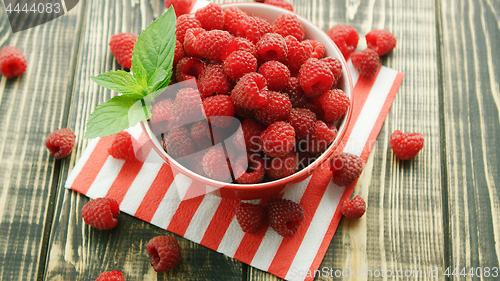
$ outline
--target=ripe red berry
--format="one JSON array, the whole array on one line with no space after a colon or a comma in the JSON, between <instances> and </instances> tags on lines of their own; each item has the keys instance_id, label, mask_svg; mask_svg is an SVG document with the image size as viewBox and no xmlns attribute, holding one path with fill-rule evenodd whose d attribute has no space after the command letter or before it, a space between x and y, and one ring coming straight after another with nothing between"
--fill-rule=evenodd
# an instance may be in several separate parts
<instances>
[{"instance_id":1,"label":"ripe red berry","mask_svg":"<svg viewBox=\"0 0 500 281\"><path fill-rule=\"evenodd\" d=\"M203 113L202 102L199 91L195 89L191 88L182 88L177 94L171 109L171 121L176 125L181 125L188 124L194 122L203 118Z\"/></svg>"},{"instance_id":2,"label":"ripe red berry","mask_svg":"<svg viewBox=\"0 0 500 281\"><path fill-rule=\"evenodd\" d=\"M235 113L234 106L232 102L231 97L227 95L216 95L206 98L203 102L204 112L205 116L210 122L212 124L220 128L225 128L230 126L232 122Z\"/></svg>"},{"instance_id":3,"label":"ripe red berry","mask_svg":"<svg viewBox=\"0 0 500 281\"><path fill-rule=\"evenodd\" d=\"M46 147L48 148L50 153L54 158L59 159L63 158L70 154L75 144L76 137L71 129L63 128L64 129L59 129L52 132L47 136L45 143Z\"/></svg>"},{"instance_id":4,"label":"ripe red berry","mask_svg":"<svg viewBox=\"0 0 500 281\"><path fill-rule=\"evenodd\" d=\"M261 151L260 142L260 135L265 128L260 124L253 119L244 119L240 125L240 129L236 133L233 138L233 142L236 147L241 150L255 153Z\"/></svg>"},{"instance_id":5,"label":"ripe red berry","mask_svg":"<svg viewBox=\"0 0 500 281\"><path fill-rule=\"evenodd\" d=\"M176 65L179 61L181 59L185 56L185 51L184 53L183 44L178 40L176 40L176 47L175 47L173 63L174 68L174 70Z\"/></svg>"},{"instance_id":6,"label":"ripe red berry","mask_svg":"<svg viewBox=\"0 0 500 281\"><path fill-rule=\"evenodd\" d=\"M211 31L202 32L197 35L194 45L197 54L203 58L208 59L212 61L222 61L222 57L226 52L228 46L232 38L231 34L229 32L221 30L209 30Z\"/></svg>"},{"instance_id":7,"label":"ripe red berry","mask_svg":"<svg viewBox=\"0 0 500 281\"><path fill-rule=\"evenodd\" d=\"M99 276L95 281L125 281L125 279L123 275L120 271L116 270L108 272L102 272Z\"/></svg>"},{"instance_id":8,"label":"ripe red berry","mask_svg":"<svg viewBox=\"0 0 500 281\"><path fill-rule=\"evenodd\" d=\"M298 168L298 157L296 152L292 151L287 154L283 156L279 157L272 158L269 162L268 167L266 173L270 178L275 179L279 179L287 177L297 172Z\"/></svg>"},{"instance_id":9,"label":"ripe red berry","mask_svg":"<svg viewBox=\"0 0 500 281\"><path fill-rule=\"evenodd\" d=\"M224 149L220 146L216 146L209 149L207 153L203 156L203 167L204 171L209 178L216 180L225 182L229 180L231 175L230 172L229 157L225 153Z\"/></svg>"},{"instance_id":10,"label":"ripe red berry","mask_svg":"<svg viewBox=\"0 0 500 281\"><path fill-rule=\"evenodd\" d=\"M262 75L254 72L248 73L239 79L237 83L233 89L231 93L231 97L235 105L247 109L255 109L263 106L267 104L267 87L265 79Z\"/></svg>"},{"instance_id":11,"label":"ripe red berry","mask_svg":"<svg viewBox=\"0 0 500 281\"><path fill-rule=\"evenodd\" d=\"M287 85L283 91L283 93L287 94L293 107L304 107L307 103L307 97L301 87L299 79L295 77L290 77Z\"/></svg>"},{"instance_id":12,"label":"ripe red berry","mask_svg":"<svg viewBox=\"0 0 500 281\"><path fill-rule=\"evenodd\" d=\"M174 8L176 16L178 17L182 15L189 14L191 11L196 1L194 0L164 0L164 5L167 9L172 5Z\"/></svg>"},{"instance_id":13,"label":"ripe red berry","mask_svg":"<svg viewBox=\"0 0 500 281\"><path fill-rule=\"evenodd\" d=\"M288 14L283 14L274 22L273 27L273 32L277 33L285 37L291 35L295 37L298 41L302 41L305 35L304 28L302 24L298 19L296 15Z\"/></svg>"},{"instance_id":14,"label":"ripe red berry","mask_svg":"<svg viewBox=\"0 0 500 281\"><path fill-rule=\"evenodd\" d=\"M265 165L263 160L260 155L261 154L256 153L251 155L244 154L238 157L234 164L234 173L235 181L239 184L256 184L262 181L266 173L265 170Z\"/></svg>"},{"instance_id":15,"label":"ripe red berry","mask_svg":"<svg viewBox=\"0 0 500 281\"><path fill-rule=\"evenodd\" d=\"M95 228L101 230L108 230L112 229L116 227L118 223L118 218L120 213L119 206L118 202L114 199L109 197L105 197L101 198L98 198L90 201L84 205L81 211L82 216L85 222L86 223Z\"/></svg>"},{"instance_id":16,"label":"ripe red berry","mask_svg":"<svg viewBox=\"0 0 500 281\"><path fill-rule=\"evenodd\" d=\"M395 36L390 31L386 30L371 30L365 37L367 42L368 48L373 49L380 56L387 54L392 51L395 47L397 41Z\"/></svg>"},{"instance_id":17,"label":"ripe red berry","mask_svg":"<svg viewBox=\"0 0 500 281\"><path fill-rule=\"evenodd\" d=\"M258 68L258 73L263 75L267 82L268 89L274 91L280 91L284 89L287 85L290 77L290 71L287 66L282 63L277 61L272 60L264 63Z\"/></svg>"},{"instance_id":18,"label":"ripe red berry","mask_svg":"<svg viewBox=\"0 0 500 281\"><path fill-rule=\"evenodd\" d=\"M277 61L284 62L287 56L288 51L286 43L284 38L280 34L274 33L265 33L256 44L257 53L260 61L276 60Z\"/></svg>"},{"instance_id":19,"label":"ripe red berry","mask_svg":"<svg viewBox=\"0 0 500 281\"><path fill-rule=\"evenodd\" d=\"M374 50L370 49L366 49L360 52L355 52L351 54L352 63L354 67L361 75L366 77L370 77L374 76L377 72L380 66L380 59L378 54Z\"/></svg>"},{"instance_id":20,"label":"ripe red berry","mask_svg":"<svg viewBox=\"0 0 500 281\"><path fill-rule=\"evenodd\" d=\"M300 69L299 78L300 84L306 95L310 98L315 98L332 88L334 81L334 77L327 64L315 58L310 58L304 63Z\"/></svg>"},{"instance_id":21,"label":"ripe red berry","mask_svg":"<svg viewBox=\"0 0 500 281\"><path fill-rule=\"evenodd\" d=\"M357 219L363 216L366 210L366 204L364 200L358 195L352 199L350 200L348 199L343 202L341 209L342 214L346 217L350 219Z\"/></svg>"},{"instance_id":22,"label":"ripe red berry","mask_svg":"<svg viewBox=\"0 0 500 281\"><path fill-rule=\"evenodd\" d=\"M277 198L275 198L268 201L266 205L266 210L268 214L269 223L274 230L280 235L284 237L288 237L293 235L298 229L300 225L304 218L304 211L302 207L298 204L290 200Z\"/></svg>"},{"instance_id":23,"label":"ripe red berry","mask_svg":"<svg viewBox=\"0 0 500 281\"><path fill-rule=\"evenodd\" d=\"M307 151L314 154L322 152L327 149L327 148L333 141L337 135L337 131L330 128L321 120L317 120L314 125L312 133L308 136Z\"/></svg>"},{"instance_id":24,"label":"ripe red berry","mask_svg":"<svg viewBox=\"0 0 500 281\"><path fill-rule=\"evenodd\" d=\"M423 147L424 143L424 138L422 133L411 133L405 134L398 130L395 130L390 136L390 145L393 152L399 159L404 160L409 160L415 157L418 153Z\"/></svg>"},{"instance_id":25,"label":"ripe red berry","mask_svg":"<svg viewBox=\"0 0 500 281\"><path fill-rule=\"evenodd\" d=\"M293 148L295 144L295 132L293 128L289 123L282 121L278 121L268 126L262 133L260 137L261 141L261 147L263 152L267 155L271 157L277 157L285 155L290 152Z\"/></svg>"},{"instance_id":26,"label":"ripe red berry","mask_svg":"<svg viewBox=\"0 0 500 281\"><path fill-rule=\"evenodd\" d=\"M310 58L313 51L313 48L311 44L307 42L300 42L293 36L289 35L285 37L285 41L287 46L288 51L285 63L293 74L297 72L301 69L300 68L305 61Z\"/></svg>"},{"instance_id":27,"label":"ripe red berry","mask_svg":"<svg viewBox=\"0 0 500 281\"><path fill-rule=\"evenodd\" d=\"M321 61L327 64L334 77L334 81L333 85L335 86L342 76L342 66L341 62L337 58L329 57L325 57L320 60Z\"/></svg>"},{"instance_id":28,"label":"ripe red berry","mask_svg":"<svg viewBox=\"0 0 500 281\"><path fill-rule=\"evenodd\" d=\"M240 37L243 35L238 34L238 30L242 23L244 21L248 18L247 14L237 7L232 7L225 10L224 11L224 30L225 30L238 37Z\"/></svg>"},{"instance_id":29,"label":"ripe red berry","mask_svg":"<svg viewBox=\"0 0 500 281\"><path fill-rule=\"evenodd\" d=\"M294 12L293 5L285 0L265 0L264 3L267 4L279 7Z\"/></svg>"},{"instance_id":30,"label":"ripe red berry","mask_svg":"<svg viewBox=\"0 0 500 281\"><path fill-rule=\"evenodd\" d=\"M206 67L206 64L198 58L190 57L184 57L178 62L176 66L175 75L177 82L180 82L191 79L198 79L198 78Z\"/></svg>"},{"instance_id":31,"label":"ripe red berry","mask_svg":"<svg viewBox=\"0 0 500 281\"><path fill-rule=\"evenodd\" d=\"M330 169L332 172L332 180L336 185L343 186L347 186L351 184L359 177L361 173L363 168L363 164L361 159L359 156L348 153L343 152L335 155L331 158L330 163Z\"/></svg>"},{"instance_id":32,"label":"ripe red berry","mask_svg":"<svg viewBox=\"0 0 500 281\"><path fill-rule=\"evenodd\" d=\"M316 120L316 114L310 110L306 108L292 108L287 118L287 122L291 124L295 128L296 137L300 139L304 139L313 132L314 127Z\"/></svg>"},{"instance_id":33,"label":"ripe red berry","mask_svg":"<svg viewBox=\"0 0 500 281\"><path fill-rule=\"evenodd\" d=\"M186 128L181 126L182 127L176 127L169 131L168 134L164 135L162 142L162 145L165 151L172 157L176 159L187 156L195 152L195 144L190 136L190 132Z\"/></svg>"},{"instance_id":34,"label":"ripe red berry","mask_svg":"<svg viewBox=\"0 0 500 281\"><path fill-rule=\"evenodd\" d=\"M334 89L326 92L319 96L315 101L315 105L323 110L324 114L323 118L325 122L330 123L337 121L341 118L346 114L349 107L350 101L348 96L340 89Z\"/></svg>"},{"instance_id":35,"label":"ripe red berry","mask_svg":"<svg viewBox=\"0 0 500 281\"><path fill-rule=\"evenodd\" d=\"M267 94L267 104L259 108L254 111L254 116L257 121L264 125L269 125L274 122L286 119L292 107L290 100L287 96L278 92L268 91Z\"/></svg>"},{"instance_id":36,"label":"ripe red berry","mask_svg":"<svg viewBox=\"0 0 500 281\"><path fill-rule=\"evenodd\" d=\"M131 59L132 61L132 54L134 47L134 45L137 39L137 35L129 33L121 33L112 36L109 43L110 48L111 52L117 61L122 67L130 69L132 64Z\"/></svg>"},{"instance_id":37,"label":"ripe red berry","mask_svg":"<svg viewBox=\"0 0 500 281\"><path fill-rule=\"evenodd\" d=\"M151 260L151 264L156 272L162 272L170 270L178 264L181 258L181 249L179 244L176 238L171 236L158 236L151 239L146 246L147 253Z\"/></svg>"},{"instance_id":38,"label":"ripe red berry","mask_svg":"<svg viewBox=\"0 0 500 281\"><path fill-rule=\"evenodd\" d=\"M195 14L195 18L201 23L202 27L206 30L212 30L216 29L221 30L224 26L224 15L222 9L220 5L216 3L210 3L204 7L197 10Z\"/></svg>"},{"instance_id":39,"label":"ripe red berry","mask_svg":"<svg viewBox=\"0 0 500 281\"><path fill-rule=\"evenodd\" d=\"M8 78L12 78L17 77L23 74L27 67L27 62L25 57L23 53L17 48L13 46L5 46L0 51L0 74Z\"/></svg>"},{"instance_id":40,"label":"ripe red berry","mask_svg":"<svg viewBox=\"0 0 500 281\"><path fill-rule=\"evenodd\" d=\"M247 39L242 37L234 37L229 44L223 57L224 61L232 52L239 51L246 51L253 55L255 57L257 57L256 49L255 44L254 44Z\"/></svg>"},{"instance_id":41,"label":"ripe red berry","mask_svg":"<svg viewBox=\"0 0 500 281\"><path fill-rule=\"evenodd\" d=\"M241 202L236 208L235 216L243 231L247 233L255 233L265 226L267 219L265 207L257 204L245 203Z\"/></svg>"},{"instance_id":42,"label":"ripe red berry","mask_svg":"<svg viewBox=\"0 0 500 281\"><path fill-rule=\"evenodd\" d=\"M310 58L322 59L325 56L326 52L326 48L319 42L315 40L305 40L302 42L309 43L313 48L313 50L311 54Z\"/></svg>"},{"instance_id":43,"label":"ripe red berry","mask_svg":"<svg viewBox=\"0 0 500 281\"><path fill-rule=\"evenodd\" d=\"M227 75L230 78L234 81L236 81L244 75L252 72L256 72L258 66L257 59L250 53L246 51L235 51L230 54L227 57L224 61L224 71Z\"/></svg>"},{"instance_id":44,"label":"ripe red berry","mask_svg":"<svg viewBox=\"0 0 500 281\"><path fill-rule=\"evenodd\" d=\"M347 25L337 25L330 28L327 32L327 34L337 46L340 50L346 60L348 59L350 55L354 52L357 46L359 39L359 35L357 31L353 26Z\"/></svg>"},{"instance_id":45,"label":"ripe red berry","mask_svg":"<svg viewBox=\"0 0 500 281\"><path fill-rule=\"evenodd\" d=\"M135 155L133 143L135 141L129 133L125 131L122 131L114 135L113 141L108 149L108 154L114 158L129 161L136 161L137 159Z\"/></svg>"},{"instance_id":46,"label":"ripe red berry","mask_svg":"<svg viewBox=\"0 0 500 281\"><path fill-rule=\"evenodd\" d=\"M184 43L185 35L188 29L195 28L202 28L202 26L200 22L194 18L189 15L182 15L177 17L176 24L176 39L182 44Z\"/></svg>"},{"instance_id":47,"label":"ripe red berry","mask_svg":"<svg viewBox=\"0 0 500 281\"><path fill-rule=\"evenodd\" d=\"M272 31L272 27L270 23L266 20L255 16L251 16L253 17L248 17L244 20L243 20L238 28L237 35L247 38L251 42L255 44L260 40L263 35Z\"/></svg>"},{"instance_id":48,"label":"ripe red berry","mask_svg":"<svg viewBox=\"0 0 500 281\"><path fill-rule=\"evenodd\" d=\"M150 122L155 123L163 121L167 121L170 120L171 115L171 111L173 103L174 102L170 99L163 99L153 105L151 112L152 115L150 119Z\"/></svg>"},{"instance_id":49,"label":"ripe red berry","mask_svg":"<svg viewBox=\"0 0 500 281\"><path fill-rule=\"evenodd\" d=\"M209 63L204 69L199 76L197 85L200 93L202 97L206 97L211 96L215 94L228 94L232 88L232 84L229 78L224 71L224 66L220 63Z\"/></svg>"},{"instance_id":50,"label":"ripe red berry","mask_svg":"<svg viewBox=\"0 0 500 281\"><path fill-rule=\"evenodd\" d=\"M186 55L199 58L203 57L198 53L200 49L197 45L198 41L198 35L202 34L206 32L203 28L189 28L191 29L187 29L184 38L183 46Z\"/></svg>"}]
</instances>

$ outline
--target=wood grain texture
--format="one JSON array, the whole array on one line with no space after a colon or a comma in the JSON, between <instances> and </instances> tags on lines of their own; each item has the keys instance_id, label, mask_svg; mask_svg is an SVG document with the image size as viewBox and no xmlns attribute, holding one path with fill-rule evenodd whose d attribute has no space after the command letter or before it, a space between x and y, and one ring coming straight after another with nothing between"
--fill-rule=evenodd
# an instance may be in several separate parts
<instances>
[{"instance_id":1,"label":"wood grain texture","mask_svg":"<svg viewBox=\"0 0 500 281\"><path fill-rule=\"evenodd\" d=\"M43 264L44 254L41 247L46 233L51 227L45 224L47 216L51 217L49 205L54 186L53 178L57 176L61 161L56 161L49 153L45 146L45 138L51 131L61 128L65 123L64 110L68 105L67 92L71 79L72 68L76 54L76 37L74 31L78 31L79 21L79 13L74 11L53 21L31 29L12 34L3 2L0 6L0 46L10 45L18 47L24 54L28 63L26 72L18 78L8 79L2 76L0 82L0 280L36 280L39 264Z\"/></svg>"},{"instance_id":2,"label":"wood grain texture","mask_svg":"<svg viewBox=\"0 0 500 281\"><path fill-rule=\"evenodd\" d=\"M113 58L108 46L109 38L114 34L122 32L130 32L138 34L157 16L162 14L164 7L161 1L137 1L133 0L113 1L94 0L79 4L85 6L85 20L82 32L77 65L72 93L72 101L69 109L68 126L74 130L77 137L77 146L61 170L61 174L55 207L53 225L48 250L45 280L94 280L102 271L121 270L128 280L240 280L242 275L242 264L221 254L177 236L183 255L180 265L168 273L157 274L150 265L145 246L150 239L159 235L173 235L168 232L122 213L118 228L108 232L95 230L84 223L79 211L88 200L85 196L63 188L67 176L89 141L83 138L87 118L96 106L109 99L115 94L93 83L88 77L121 68Z\"/></svg>"},{"instance_id":3,"label":"wood grain texture","mask_svg":"<svg viewBox=\"0 0 500 281\"><path fill-rule=\"evenodd\" d=\"M500 253L500 180L498 176L500 171L500 149L500 92L499 87L500 71L498 47L500 43L500 3L496 1L460 1L447 0L440 1L442 37L442 63L446 148L448 206L450 214L448 224L450 235L450 256L448 262L452 270L457 266L459 273L465 266L467 274L471 268L499 267ZM452 276L454 280L484 280L488 278L468 275L468 277Z\"/></svg>"}]
</instances>

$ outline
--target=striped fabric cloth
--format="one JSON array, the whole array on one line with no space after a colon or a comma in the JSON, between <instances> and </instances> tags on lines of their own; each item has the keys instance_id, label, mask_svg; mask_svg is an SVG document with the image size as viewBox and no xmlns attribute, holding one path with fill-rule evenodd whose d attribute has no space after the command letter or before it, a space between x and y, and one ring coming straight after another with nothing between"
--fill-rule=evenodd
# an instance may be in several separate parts
<instances>
[{"instance_id":1,"label":"striped fabric cloth","mask_svg":"<svg viewBox=\"0 0 500 281\"><path fill-rule=\"evenodd\" d=\"M65 186L92 198L108 196L115 198L120 204L121 211L143 220L240 261L288 280L312 280L311 276L319 267L341 218L339 203L351 196L355 184L347 187L340 187L333 184L330 179L330 171L325 167L320 167L307 179L284 193L282 197L299 203L304 208L305 218L294 236L283 238L271 229L265 229L256 234L245 234L239 226L234 215L237 201L222 198L209 194L194 197L188 194L191 189L202 188L208 192L210 188L172 170L168 165L161 162L153 150L143 151L147 157L147 161L130 163L112 158L107 153L107 149L113 138L107 137L92 140L71 172ZM354 84L354 103L352 119L343 141L338 150L358 155L366 161L405 74L383 66L377 76L369 79L360 77L349 62ZM130 133L140 141L144 139L139 127L129 129Z\"/></svg>"}]
</instances>

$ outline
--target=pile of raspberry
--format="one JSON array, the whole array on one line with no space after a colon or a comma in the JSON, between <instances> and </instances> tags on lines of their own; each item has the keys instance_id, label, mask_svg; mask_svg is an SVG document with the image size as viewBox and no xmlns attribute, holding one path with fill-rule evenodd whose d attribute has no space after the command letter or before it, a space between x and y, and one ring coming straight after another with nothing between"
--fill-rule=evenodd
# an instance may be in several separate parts
<instances>
[{"instance_id":1,"label":"pile of raspberry","mask_svg":"<svg viewBox=\"0 0 500 281\"><path fill-rule=\"evenodd\" d=\"M314 161L335 139L338 125L346 113L350 104L349 97L341 90L342 64L337 58L326 56L326 48L317 41L305 39L304 27L295 14L283 14L272 23L257 16L247 14L235 6L223 11L220 5L213 3L197 11L194 16L182 15L177 18L176 43L172 80L178 90L173 93L163 93L152 108L151 127L162 143L167 154L189 169L203 176L220 181L242 184L254 184L288 177Z\"/></svg>"}]
</instances>

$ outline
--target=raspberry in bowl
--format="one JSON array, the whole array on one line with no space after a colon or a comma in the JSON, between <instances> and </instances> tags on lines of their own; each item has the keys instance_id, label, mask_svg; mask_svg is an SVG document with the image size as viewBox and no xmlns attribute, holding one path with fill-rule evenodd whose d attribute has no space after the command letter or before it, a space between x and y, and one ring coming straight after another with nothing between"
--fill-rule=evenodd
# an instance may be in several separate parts
<instances>
[{"instance_id":1,"label":"raspberry in bowl","mask_svg":"<svg viewBox=\"0 0 500 281\"><path fill-rule=\"evenodd\" d=\"M226 198L247 200L271 197L306 179L316 168L329 159L342 140L350 120L352 108L352 79L344 58L331 39L319 28L304 18L288 10L260 3L232 3L220 5L224 19L223 29L204 29L188 20L179 17L177 26L185 32L183 43L178 45L184 48L184 57L177 60L173 70L177 83L173 84L157 99L152 111L154 116L147 122L142 122L142 127L154 149L172 169L188 178L210 186L213 194ZM191 28L184 30L180 21L186 21Z\"/></svg>"}]
</instances>

